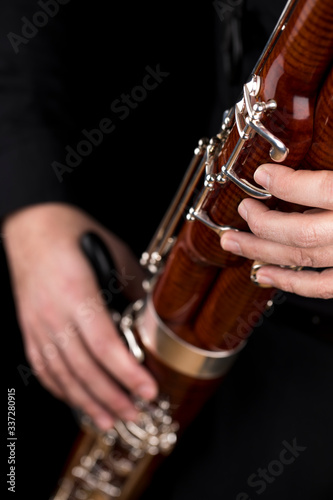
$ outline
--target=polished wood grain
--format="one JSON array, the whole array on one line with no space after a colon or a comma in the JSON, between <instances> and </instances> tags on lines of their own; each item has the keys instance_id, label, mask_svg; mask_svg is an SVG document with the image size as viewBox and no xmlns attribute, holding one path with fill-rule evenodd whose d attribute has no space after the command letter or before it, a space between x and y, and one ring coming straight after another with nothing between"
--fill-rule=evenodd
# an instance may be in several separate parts
<instances>
[{"instance_id":1,"label":"polished wood grain","mask_svg":"<svg viewBox=\"0 0 333 500\"><path fill-rule=\"evenodd\" d=\"M323 170L333 170L333 83L333 67L331 66L327 76L319 93L315 109L315 122L313 138L310 148L302 163L301 168ZM331 188L327 186L329 190L326 191L326 186L323 186L323 190L326 192L326 196L332 196Z\"/></svg>"}]
</instances>

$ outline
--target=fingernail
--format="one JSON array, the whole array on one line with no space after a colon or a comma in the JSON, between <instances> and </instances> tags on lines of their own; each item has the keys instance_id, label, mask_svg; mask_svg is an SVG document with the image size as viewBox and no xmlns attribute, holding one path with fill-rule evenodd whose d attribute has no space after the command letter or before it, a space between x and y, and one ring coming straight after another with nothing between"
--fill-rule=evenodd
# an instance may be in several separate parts
<instances>
[{"instance_id":1,"label":"fingernail","mask_svg":"<svg viewBox=\"0 0 333 500\"><path fill-rule=\"evenodd\" d=\"M270 175L264 167L260 167L255 171L254 176L254 178L256 182L262 186L267 189L269 189L270 180L271 176Z\"/></svg>"},{"instance_id":2,"label":"fingernail","mask_svg":"<svg viewBox=\"0 0 333 500\"><path fill-rule=\"evenodd\" d=\"M268 276L261 271L258 271L257 275L256 276L258 282L262 284L273 285L274 283L271 277Z\"/></svg>"},{"instance_id":3,"label":"fingernail","mask_svg":"<svg viewBox=\"0 0 333 500\"><path fill-rule=\"evenodd\" d=\"M238 207L238 211L241 217L246 221L247 221L247 210L245 202L243 200Z\"/></svg>"},{"instance_id":4,"label":"fingernail","mask_svg":"<svg viewBox=\"0 0 333 500\"><path fill-rule=\"evenodd\" d=\"M95 423L97 426L99 428L104 431L105 431L111 428L112 427L114 422L113 422L112 418L105 415L101 415L95 418Z\"/></svg>"},{"instance_id":5,"label":"fingernail","mask_svg":"<svg viewBox=\"0 0 333 500\"><path fill-rule=\"evenodd\" d=\"M137 393L139 396L140 397L147 400L150 400L156 397L156 393L155 388L149 385L143 385L138 388Z\"/></svg>"},{"instance_id":6,"label":"fingernail","mask_svg":"<svg viewBox=\"0 0 333 500\"><path fill-rule=\"evenodd\" d=\"M221 239L222 248L225 250L238 255L242 255L242 253L239 243L234 240L230 237L225 237Z\"/></svg>"}]
</instances>

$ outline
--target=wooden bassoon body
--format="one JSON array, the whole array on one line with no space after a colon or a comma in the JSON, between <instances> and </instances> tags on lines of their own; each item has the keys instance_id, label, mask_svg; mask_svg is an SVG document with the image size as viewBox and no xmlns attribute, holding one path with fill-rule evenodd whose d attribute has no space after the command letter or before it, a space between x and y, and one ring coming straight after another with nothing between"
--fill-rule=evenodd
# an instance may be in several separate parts
<instances>
[{"instance_id":1,"label":"wooden bassoon body","mask_svg":"<svg viewBox=\"0 0 333 500\"><path fill-rule=\"evenodd\" d=\"M220 244L221 234L231 228L247 231L248 227L238 214L237 207L243 198L253 196L265 202L272 208L288 209L253 181L253 173L260 164L279 162L293 168L333 169L333 135L333 3L329 0L290 0L287 4L248 81L244 85L242 99L226 112L221 129L210 141L201 140L181 186L146 252L142 256L141 262L152 277L144 283L146 298L133 304L123 314L118 325L132 352L151 372L159 384L160 396L154 403L136 402L141 411L139 423L118 421L109 432L101 433L82 418L82 432L53 500L109 500L114 498L133 500L139 497L156 469L220 383L272 301L277 290L256 284L256 270L266 263L250 261L223 251Z\"/></svg>"}]
</instances>

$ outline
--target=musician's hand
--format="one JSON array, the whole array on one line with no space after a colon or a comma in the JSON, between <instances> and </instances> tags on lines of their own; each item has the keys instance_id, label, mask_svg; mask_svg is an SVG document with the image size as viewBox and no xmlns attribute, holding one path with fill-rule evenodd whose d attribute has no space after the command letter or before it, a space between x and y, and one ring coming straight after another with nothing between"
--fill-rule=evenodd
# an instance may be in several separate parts
<instances>
[{"instance_id":1,"label":"musician's hand","mask_svg":"<svg viewBox=\"0 0 333 500\"><path fill-rule=\"evenodd\" d=\"M301 213L285 213L275 210L270 210L262 203L254 199L244 199L239 206L239 213L247 222L252 233L229 231L224 234L221 241L222 248L253 260L260 260L277 266L264 266L257 273L258 281L292 293L304 296L329 299L333 297L333 171L296 171L283 165L265 164L255 171L255 180L277 198L311 208ZM279 266L302 266L308 268L324 268L320 271L316 270L306 270L296 271L279 267Z\"/></svg>"},{"instance_id":2,"label":"musician's hand","mask_svg":"<svg viewBox=\"0 0 333 500\"><path fill-rule=\"evenodd\" d=\"M156 395L156 383L144 368L138 364L120 339L103 302L93 271L78 244L80 236L86 231L94 231L101 236L109 247L113 249L116 263L129 279L125 290L131 299L136 298L141 287L142 271L126 245L85 213L69 205L51 203L38 205L22 209L8 216L3 225L4 242L10 270L18 317L23 335L27 356L34 372L44 386L56 396L89 415L99 428L106 429L112 426L115 416L131 420L136 414L134 406L119 383L132 393L150 399Z\"/></svg>"}]
</instances>

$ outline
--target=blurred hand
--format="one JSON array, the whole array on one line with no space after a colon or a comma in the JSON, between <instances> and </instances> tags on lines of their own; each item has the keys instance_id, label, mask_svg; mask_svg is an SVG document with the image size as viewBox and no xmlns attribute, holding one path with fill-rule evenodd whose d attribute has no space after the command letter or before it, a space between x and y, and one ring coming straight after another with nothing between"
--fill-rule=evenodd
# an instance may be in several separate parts
<instances>
[{"instance_id":1,"label":"blurred hand","mask_svg":"<svg viewBox=\"0 0 333 500\"><path fill-rule=\"evenodd\" d=\"M112 251L117 267L131 277L125 287L130 300L141 294L142 271L128 247L120 240L87 214L75 207L60 203L49 203L27 207L9 215L3 223L4 243L9 267L19 323L22 331L27 357L35 374L43 385L57 397L90 416L98 427L104 430L112 426L115 418L135 419L136 411L127 392L150 400L157 395L157 385L151 376L131 355L120 338L103 301L93 270L79 246L80 236L87 231L95 231Z\"/></svg>"},{"instance_id":2,"label":"blurred hand","mask_svg":"<svg viewBox=\"0 0 333 500\"><path fill-rule=\"evenodd\" d=\"M247 222L252 233L229 231L222 236L221 243L223 249L253 260L260 260L276 266L263 266L257 273L258 282L269 284L277 288L303 296L328 299L333 297L333 171L310 171L302 170L296 171L283 165L265 164L257 169L254 176L255 180L277 198L311 208L301 213L286 213L275 210L270 210L267 206L255 199L244 199L239 206L239 213ZM320 272L313 270L295 271L279 267L281 265L323 268Z\"/></svg>"}]
</instances>

